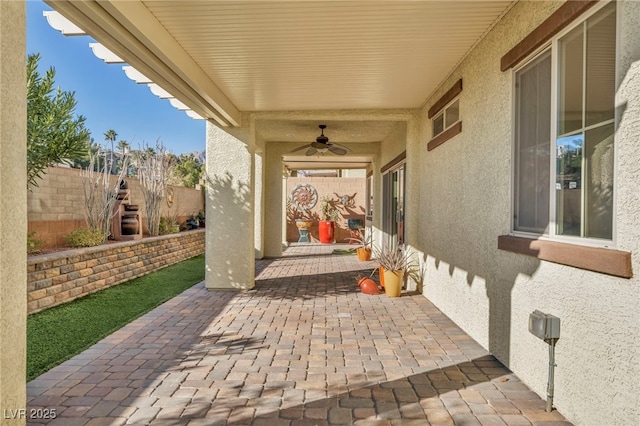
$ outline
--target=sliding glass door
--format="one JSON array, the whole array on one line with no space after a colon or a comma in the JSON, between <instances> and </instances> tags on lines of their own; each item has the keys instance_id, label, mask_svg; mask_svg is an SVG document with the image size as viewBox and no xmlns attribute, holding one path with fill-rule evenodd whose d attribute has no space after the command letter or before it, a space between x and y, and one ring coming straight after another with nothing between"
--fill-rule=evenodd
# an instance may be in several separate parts
<instances>
[{"instance_id":1,"label":"sliding glass door","mask_svg":"<svg viewBox=\"0 0 640 426\"><path fill-rule=\"evenodd\" d=\"M405 178L405 164L404 162L386 172L383 176L383 231L385 234L385 244L404 244L404 200Z\"/></svg>"}]
</instances>

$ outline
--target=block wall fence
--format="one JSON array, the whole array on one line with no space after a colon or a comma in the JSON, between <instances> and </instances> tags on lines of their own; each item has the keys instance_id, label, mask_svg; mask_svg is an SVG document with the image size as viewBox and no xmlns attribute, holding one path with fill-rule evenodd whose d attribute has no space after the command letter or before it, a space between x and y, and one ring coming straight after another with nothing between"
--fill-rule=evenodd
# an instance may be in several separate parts
<instances>
[{"instance_id":1,"label":"block wall fence","mask_svg":"<svg viewBox=\"0 0 640 426\"><path fill-rule=\"evenodd\" d=\"M27 261L27 291L28 313L33 313L130 280L198 255L205 252L205 229L200 229L161 236L145 238L141 240L111 243L99 246L29 257Z\"/></svg>"},{"instance_id":2,"label":"block wall fence","mask_svg":"<svg viewBox=\"0 0 640 426\"><path fill-rule=\"evenodd\" d=\"M329 196L335 201L342 218L335 226L335 242L344 244L351 235L347 223L347 219L360 219L365 222L366 177L289 177L286 184L287 189L286 198L290 199L292 191L298 184L310 184L317 190L318 200L316 206L308 212L295 211L291 206L287 210L287 224L286 237L288 242L296 242L300 238L294 219L299 216L306 218L311 217L314 222L310 235L312 242L319 242L317 221L319 217L322 196ZM351 197L346 207L339 201L339 197L344 195Z\"/></svg>"},{"instance_id":3,"label":"block wall fence","mask_svg":"<svg viewBox=\"0 0 640 426\"><path fill-rule=\"evenodd\" d=\"M67 235L75 229L86 226L84 211L85 207L84 194L81 176L82 170L63 167L50 167L39 184L28 193L27 207L28 211L28 232L35 232L35 238L44 241L43 247L62 246ZM181 221L204 209L204 190L172 186L174 194L174 203L170 207L167 202L162 204L161 216L176 217ZM143 193L139 181L135 178L126 178L130 192L130 204L138 204L143 218L143 231L147 232L144 217L146 213ZM118 176L111 176L114 186Z\"/></svg>"}]
</instances>

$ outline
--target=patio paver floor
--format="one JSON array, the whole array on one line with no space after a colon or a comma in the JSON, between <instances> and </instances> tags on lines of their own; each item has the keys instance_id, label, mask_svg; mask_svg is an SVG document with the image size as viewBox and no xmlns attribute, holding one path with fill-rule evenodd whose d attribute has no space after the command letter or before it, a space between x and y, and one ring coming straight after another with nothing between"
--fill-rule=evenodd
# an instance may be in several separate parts
<instances>
[{"instance_id":1,"label":"patio paver floor","mask_svg":"<svg viewBox=\"0 0 640 426\"><path fill-rule=\"evenodd\" d=\"M545 413L545 402L421 295L405 293L399 298L361 294L354 277L371 272L373 264L358 262L356 256L329 254L335 246L310 245L289 247L282 258L256 261L256 288L249 291L207 291L202 282L99 342L92 347L27 384L28 412L39 408L56 409L56 420L30 419L27 424L74 425L324 425L538 425L552 426L571 425L556 411Z\"/></svg>"}]
</instances>

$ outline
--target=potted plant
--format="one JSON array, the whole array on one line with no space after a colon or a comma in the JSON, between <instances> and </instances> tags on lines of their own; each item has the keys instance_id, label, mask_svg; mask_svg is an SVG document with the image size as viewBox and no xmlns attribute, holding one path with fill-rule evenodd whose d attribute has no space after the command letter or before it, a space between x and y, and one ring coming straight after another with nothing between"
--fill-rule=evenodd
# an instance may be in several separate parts
<instances>
[{"instance_id":1,"label":"potted plant","mask_svg":"<svg viewBox=\"0 0 640 426\"><path fill-rule=\"evenodd\" d=\"M367 261L371 259L372 249L372 237L370 233L364 232L358 229L358 238L347 238L347 240L355 243L360 246L356 249L359 261Z\"/></svg>"},{"instance_id":2,"label":"potted plant","mask_svg":"<svg viewBox=\"0 0 640 426\"><path fill-rule=\"evenodd\" d=\"M384 282L384 287L386 295L390 297L399 297L402 289L405 274L410 272L413 267L413 262L410 255L404 247L396 244L387 244L383 249L376 249L376 255L377 261L381 269L381 282Z\"/></svg>"},{"instance_id":3,"label":"potted plant","mask_svg":"<svg viewBox=\"0 0 640 426\"><path fill-rule=\"evenodd\" d=\"M186 224L186 228L190 230L195 229L199 227L199 220L197 214L192 214L194 215L190 215L185 224Z\"/></svg>"},{"instance_id":4,"label":"potted plant","mask_svg":"<svg viewBox=\"0 0 640 426\"><path fill-rule=\"evenodd\" d=\"M335 205L336 202L332 200L332 198L328 196L321 197L321 205L319 227L319 238L321 243L331 243L334 241L335 227L335 222L340 219L340 213Z\"/></svg>"}]
</instances>

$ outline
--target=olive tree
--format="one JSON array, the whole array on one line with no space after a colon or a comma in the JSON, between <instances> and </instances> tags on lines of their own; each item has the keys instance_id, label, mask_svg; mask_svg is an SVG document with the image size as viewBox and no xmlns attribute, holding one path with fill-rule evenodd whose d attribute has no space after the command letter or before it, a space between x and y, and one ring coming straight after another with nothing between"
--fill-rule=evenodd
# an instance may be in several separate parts
<instances>
[{"instance_id":1,"label":"olive tree","mask_svg":"<svg viewBox=\"0 0 640 426\"><path fill-rule=\"evenodd\" d=\"M57 163L72 163L74 159L83 158L88 150L90 138L90 133L85 127L85 117L80 115L73 117L77 103L73 92L63 91L59 88L54 89L55 81L55 70L51 67L42 76L38 71L39 54L32 54L27 57L27 166L28 188L32 188L38 185L38 180L42 178L46 168Z\"/></svg>"}]
</instances>

